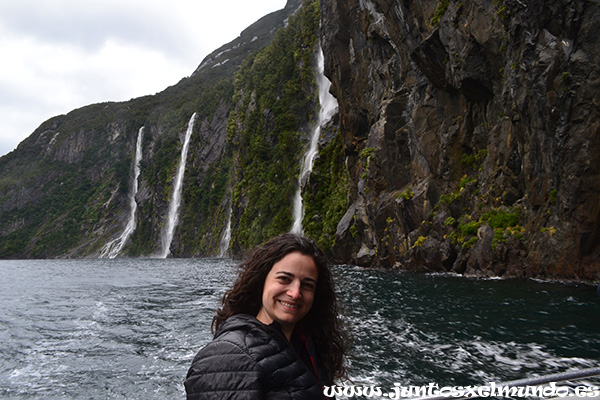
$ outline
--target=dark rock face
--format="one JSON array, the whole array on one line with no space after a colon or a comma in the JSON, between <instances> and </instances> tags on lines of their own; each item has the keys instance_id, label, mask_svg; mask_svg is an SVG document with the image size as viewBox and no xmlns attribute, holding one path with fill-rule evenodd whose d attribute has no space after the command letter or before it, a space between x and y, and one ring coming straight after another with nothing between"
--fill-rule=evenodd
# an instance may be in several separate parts
<instances>
[{"instance_id":1,"label":"dark rock face","mask_svg":"<svg viewBox=\"0 0 600 400\"><path fill-rule=\"evenodd\" d=\"M417 2L386 0L321 0L322 43L326 61L326 73L332 81L332 92L339 101L339 122L352 183L350 208L338 226L336 255L339 261L417 269L452 271L466 274L512 276L539 276L570 279L596 280L600 275L600 99L600 5L590 1L490 1L450 2L445 10L436 0Z\"/></svg>"}]
</instances>

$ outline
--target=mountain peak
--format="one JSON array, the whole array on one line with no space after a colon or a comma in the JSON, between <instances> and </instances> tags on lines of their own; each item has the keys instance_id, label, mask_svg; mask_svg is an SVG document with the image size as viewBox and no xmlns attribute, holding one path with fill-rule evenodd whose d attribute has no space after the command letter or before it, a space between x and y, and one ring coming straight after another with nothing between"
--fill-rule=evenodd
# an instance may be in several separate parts
<instances>
[{"instance_id":1,"label":"mountain peak","mask_svg":"<svg viewBox=\"0 0 600 400\"><path fill-rule=\"evenodd\" d=\"M191 76L197 76L201 71L210 69L223 67L227 66L227 72L237 69L243 59L249 54L265 46L273 39L276 32L287 25L287 19L300 8L302 4L302 0L288 0L286 6L282 9L266 15L242 31L238 37L232 41L220 47L207 55Z\"/></svg>"}]
</instances>

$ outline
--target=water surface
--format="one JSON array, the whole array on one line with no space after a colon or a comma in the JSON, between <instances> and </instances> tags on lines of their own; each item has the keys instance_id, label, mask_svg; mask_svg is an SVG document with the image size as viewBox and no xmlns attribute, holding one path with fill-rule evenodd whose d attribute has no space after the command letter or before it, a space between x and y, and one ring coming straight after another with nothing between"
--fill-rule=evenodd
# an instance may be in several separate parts
<instances>
[{"instance_id":1,"label":"water surface","mask_svg":"<svg viewBox=\"0 0 600 400\"><path fill-rule=\"evenodd\" d=\"M0 261L0 397L8 399L184 399L183 380L194 354L211 339L210 322L221 296L235 279L235 262L225 259L113 259L87 260ZM441 385L462 385L517 379L533 375L600 365L600 304L593 287L528 281L477 280L445 276L365 270L355 267L337 266L334 273L354 342L351 372L354 382L390 386L396 381L406 385L419 385L435 382Z\"/></svg>"}]
</instances>

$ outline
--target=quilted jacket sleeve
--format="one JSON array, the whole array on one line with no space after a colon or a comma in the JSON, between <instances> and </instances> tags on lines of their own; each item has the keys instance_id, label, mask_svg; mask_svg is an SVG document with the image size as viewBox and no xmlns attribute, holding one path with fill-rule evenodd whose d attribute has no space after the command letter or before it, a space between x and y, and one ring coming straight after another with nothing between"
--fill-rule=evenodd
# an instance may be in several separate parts
<instances>
[{"instance_id":1,"label":"quilted jacket sleeve","mask_svg":"<svg viewBox=\"0 0 600 400\"><path fill-rule=\"evenodd\" d=\"M212 341L197 354L188 372L187 377L184 383L187 395L187 400L256 400L261 399L262 393L260 378L260 373L255 361L240 347L234 343L226 340Z\"/></svg>"}]
</instances>

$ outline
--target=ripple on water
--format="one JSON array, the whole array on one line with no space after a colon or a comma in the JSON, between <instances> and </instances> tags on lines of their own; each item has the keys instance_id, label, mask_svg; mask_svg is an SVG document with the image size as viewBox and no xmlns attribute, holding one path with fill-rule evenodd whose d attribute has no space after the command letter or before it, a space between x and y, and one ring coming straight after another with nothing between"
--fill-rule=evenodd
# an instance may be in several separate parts
<instances>
[{"instance_id":1,"label":"ripple on water","mask_svg":"<svg viewBox=\"0 0 600 400\"><path fill-rule=\"evenodd\" d=\"M223 294L235 277L235 263L228 260L59 260L16 262L0 261L0 395L4 398L95 399L118 398L152 400L184 397L182 382L193 357L212 337L210 329L211 320ZM355 267L334 267L334 274L345 312L344 318L354 338L350 372L355 384L390 386L395 382L417 385L435 382L441 385L460 385L512 380L534 375L598 365L600 358L598 345L600 305L596 298L574 286L518 281L474 280L442 275L424 275L386 271L369 271Z\"/></svg>"}]
</instances>

